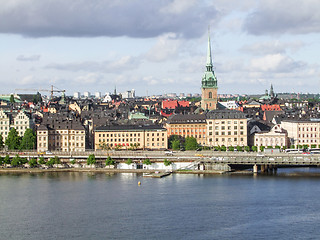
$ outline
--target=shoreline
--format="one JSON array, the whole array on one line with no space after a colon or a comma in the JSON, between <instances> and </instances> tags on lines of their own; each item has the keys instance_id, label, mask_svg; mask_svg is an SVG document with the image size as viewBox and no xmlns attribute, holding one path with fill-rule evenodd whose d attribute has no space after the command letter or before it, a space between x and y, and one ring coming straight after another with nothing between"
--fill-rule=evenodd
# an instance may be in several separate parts
<instances>
[{"instance_id":1,"label":"shoreline","mask_svg":"<svg viewBox=\"0 0 320 240\"><path fill-rule=\"evenodd\" d=\"M154 173L155 171L164 172L166 171L156 170L134 169L104 169L100 168L96 169L88 168L89 169L81 168L60 168L62 169L54 168L45 169L31 168L4 168L0 169L0 174L5 173L31 173L64 172L80 172L101 173ZM204 170L189 170L187 171L171 171L171 173L180 174L220 174L229 173L224 171Z\"/></svg>"}]
</instances>

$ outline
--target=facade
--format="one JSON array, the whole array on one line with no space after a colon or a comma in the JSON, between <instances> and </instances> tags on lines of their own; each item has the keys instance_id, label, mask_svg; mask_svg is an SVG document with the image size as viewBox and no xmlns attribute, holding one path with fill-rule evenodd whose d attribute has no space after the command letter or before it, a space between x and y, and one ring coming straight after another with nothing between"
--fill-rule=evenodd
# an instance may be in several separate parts
<instances>
[{"instance_id":1,"label":"facade","mask_svg":"<svg viewBox=\"0 0 320 240\"><path fill-rule=\"evenodd\" d=\"M138 125L112 125L110 126L103 126L96 128L94 135L95 141L95 150L103 149L104 147L108 147L112 149L116 148L127 149L134 145L141 149L150 149L155 150L166 149L168 145L168 138L166 129L160 126L156 125L144 125L146 126Z\"/></svg>"},{"instance_id":2,"label":"facade","mask_svg":"<svg viewBox=\"0 0 320 240\"><path fill-rule=\"evenodd\" d=\"M201 100L201 105L202 109L207 110L215 110L217 107L217 88L218 90L217 83L217 79L213 70L213 67L211 53L210 36L208 39L208 48L207 57L206 70L203 77L202 78L202 84L201 89L202 93Z\"/></svg>"},{"instance_id":3,"label":"facade","mask_svg":"<svg viewBox=\"0 0 320 240\"><path fill-rule=\"evenodd\" d=\"M172 135L179 135L185 137L193 137L197 139L197 143L201 145L206 145L206 116L203 114L198 114L182 115L178 114L180 115L173 115L169 117L166 126L169 138Z\"/></svg>"},{"instance_id":4,"label":"facade","mask_svg":"<svg viewBox=\"0 0 320 240\"><path fill-rule=\"evenodd\" d=\"M20 137L23 137L24 133L27 128L31 128L31 130L34 126L34 122L30 114L22 111L18 112L9 112L7 113L2 110L0 110L0 133L3 137L3 141L5 141L8 135L11 128L16 128L17 132Z\"/></svg>"},{"instance_id":5,"label":"facade","mask_svg":"<svg viewBox=\"0 0 320 240\"><path fill-rule=\"evenodd\" d=\"M300 120L283 120L281 123L281 127L287 131L290 144L291 145L307 145L310 147L313 145L319 146L320 142L320 121Z\"/></svg>"},{"instance_id":6,"label":"facade","mask_svg":"<svg viewBox=\"0 0 320 240\"><path fill-rule=\"evenodd\" d=\"M206 125L207 129L207 139L206 146L221 146L223 145L227 147L230 146L247 146L247 120L245 114L239 111L231 110L214 110L207 113Z\"/></svg>"},{"instance_id":7,"label":"facade","mask_svg":"<svg viewBox=\"0 0 320 240\"><path fill-rule=\"evenodd\" d=\"M77 152L81 151L85 151L86 141L86 136L84 128L79 121L75 120L62 120L56 119L49 121L46 119L37 129L37 152L50 151L57 151L70 152L74 151Z\"/></svg>"},{"instance_id":8,"label":"facade","mask_svg":"<svg viewBox=\"0 0 320 240\"><path fill-rule=\"evenodd\" d=\"M276 146L284 147L288 147L289 144L287 132L282 128L281 128L280 124L276 124L271 130L272 131L255 133L253 136L253 145L258 147L263 146L267 147L271 145L274 149Z\"/></svg>"}]
</instances>

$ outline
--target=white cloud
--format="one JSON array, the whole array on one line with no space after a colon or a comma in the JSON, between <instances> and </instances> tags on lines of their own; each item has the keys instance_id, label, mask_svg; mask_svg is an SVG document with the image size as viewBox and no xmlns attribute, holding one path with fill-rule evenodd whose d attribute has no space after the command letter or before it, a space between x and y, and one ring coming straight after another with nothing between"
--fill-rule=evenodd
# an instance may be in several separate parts
<instances>
[{"instance_id":1,"label":"white cloud","mask_svg":"<svg viewBox=\"0 0 320 240\"><path fill-rule=\"evenodd\" d=\"M263 57L252 59L250 63L250 67L251 71L272 72L287 72L294 71L300 68L304 65L304 63L295 61L291 58L287 56L280 54L270 54Z\"/></svg>"},{"instance_id":2,"label":"white cloud","mask_svg":"<svg viewBox=\"0 0 320 240\"><path fill-rule=\"evenodd\" d=\"M295 34L300 34L320 32L320 2L317 0L306 0L302 1L298 0L260 0L257 8L252 13L248 15L244 24L244 28L248 33L256 35L275 34L281 35L286 33Z\"/></svg>"},{"instance_id":3,"label":"white cloud","mask_svg":"<svg viewBox=\"0 0 320 240\"><path fill-rule=\"evenodd\" d=\"M39 55L33 55L29 56L19 55L16 59L16 60L21 61L39 61L41 56Z\"/></svg>"},{"instance_id":4,"label":"white cloud","mask_svg":"<svg viewBox=\"0 0 320 240\"><path fill-rule=\"evenodd\" d=\"M170 33L171 34L166 34L158 38L157 42L156 43L145 55L146 59L157 62L165 61L179 54L179 50L181 46L182 42L182 40L176 38L176 34Z\"/></svg>"},{"instance_id":5,"label":"white cloud","mask_svg":"<svg viewBox=\"0 0 320 240\"><path fill-rule=\"evenodd\" d=\"M180 36L187 38L194 38L202 35L206 28L208 19L218 21L219 17L218 11L206 1L200 2L196 1L172 0L153 1L147 0L103 0L95 1L79 0L75 1L55 0L11 0L1 2L0 17L0 32L5 33L18 34L30 37L49 37L54 36L77 37L85 37L108 36L112 37L123 36L127 36L137 38L146 38L159 36L166 33L175 32Z\"/></svg>"}]
</instances>

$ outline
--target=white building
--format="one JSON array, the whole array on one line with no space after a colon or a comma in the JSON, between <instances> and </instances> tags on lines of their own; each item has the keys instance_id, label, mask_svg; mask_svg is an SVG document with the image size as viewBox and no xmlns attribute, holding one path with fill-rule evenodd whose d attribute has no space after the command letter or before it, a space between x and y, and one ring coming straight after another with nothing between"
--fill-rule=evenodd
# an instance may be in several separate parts
<instances>
[{"instance_id":1,"label":"white building","mask_svg":"<svg viewBox=\"0 0 320 240\"><path fill-rule=\"evenodd\" d=\"M79 99L81 95L80 96L80 92L74 92L74 95L73 95L75 99Z\"/></svg>"},{"instance_id":2,"label":"white building","mask_svg":"<svg viewBox=\"0 0 320 240\"><path fill-rule=\"evenodd\" d=\"M101 92L95 92L95 98L101 98Z\"/></svg>"},{"instance_id":3,"label":"white building","mask_svg":"<svg viewBox=\"0 0 320 240\"><path fill-rule=\"evenodd\" d=\"M128 98L135 98L135 90L133 89L131 90L126 91L122 93L121 94L121 95L123 99Z\"/></svg>"},{"instance_id":4,"label":"white building","mask_svg":"<svg viewBox=\"0 0 320 240\"><path fill-rule=\"evenodd\" d=\"M91 94L89 93L91 92L86 91L85 93L84 91L84 96L85 98L89 98Z\"/></svg>"}]
</instances>

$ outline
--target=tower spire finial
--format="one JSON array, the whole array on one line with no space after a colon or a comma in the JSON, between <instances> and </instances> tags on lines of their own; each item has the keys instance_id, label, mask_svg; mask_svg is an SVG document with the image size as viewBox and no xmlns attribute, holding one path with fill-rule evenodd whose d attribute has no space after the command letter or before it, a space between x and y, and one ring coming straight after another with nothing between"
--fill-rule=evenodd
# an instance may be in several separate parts
<instances>
[{"instance_id":1,"label":"tower spire finial","mask_svg":"<svg viewBox=\"0 0 320 240\"><path fill-rule=\"evenodd\" d=\"M213 68L212 61L211 50L210 35L210 24L208 27L208 43L207 58L207 62L206 66L211 68L208 70L211 71L212 71L212 66Z\"/></svg>"}]
</instances>

